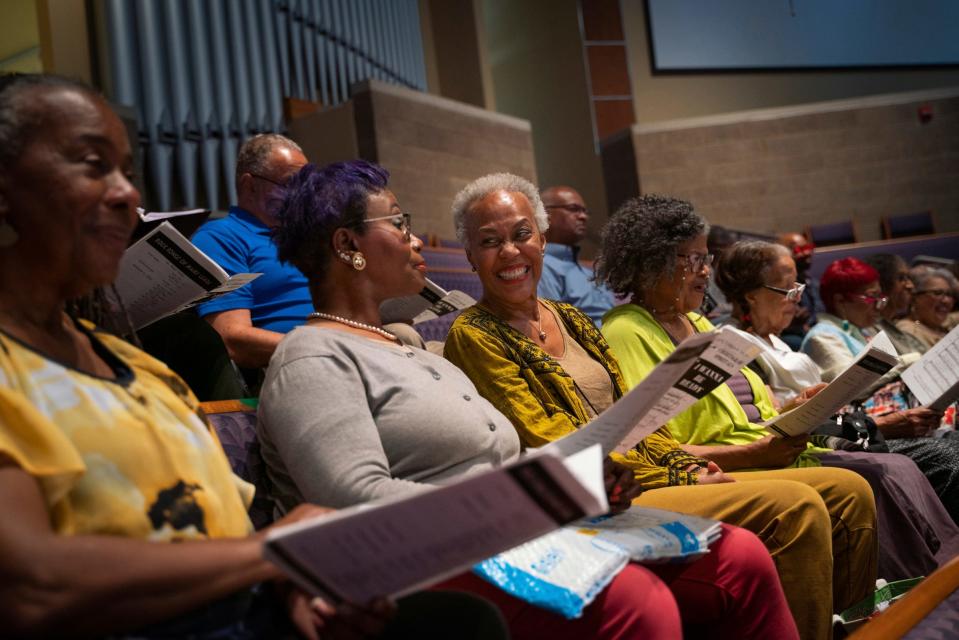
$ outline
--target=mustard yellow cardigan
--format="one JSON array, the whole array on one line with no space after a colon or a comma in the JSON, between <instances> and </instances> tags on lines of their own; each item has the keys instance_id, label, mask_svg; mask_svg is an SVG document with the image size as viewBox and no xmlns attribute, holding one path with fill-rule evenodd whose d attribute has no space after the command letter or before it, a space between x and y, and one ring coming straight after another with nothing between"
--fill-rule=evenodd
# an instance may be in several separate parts
<instances>
[{"instance_id":1,"label":"mustard yellow cardigan","mask_svg":"<svg viewBox=\"0 0 959 640\"><path fill-rule=\"evenodd\" d=\"M574 381L552 357L528 338L481 306L477 305L464 311L453 323L445 344L444 356L464 371L484 397L512 421L524 447L538 447L567 435L588 421L586 409L576 390ZM613 455L616 459L634 470L637 480L647 489L673 485L696 484L697 476L684 470L692 464L706 465L706 461L682 450L664 426L652 434L624 456ZM588 317L571 305L543 300L554 311L569 333L591 357L603 365L611 378L615 400L622 396L626 388L620 369L605 340Z\"/></svg>"}]
</instances>

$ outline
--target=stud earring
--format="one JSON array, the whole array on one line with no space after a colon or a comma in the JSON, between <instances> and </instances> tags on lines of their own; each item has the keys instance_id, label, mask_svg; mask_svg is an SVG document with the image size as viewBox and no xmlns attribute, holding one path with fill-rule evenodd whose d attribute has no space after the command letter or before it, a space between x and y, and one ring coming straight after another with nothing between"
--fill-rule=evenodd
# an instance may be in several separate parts
<instances>
[{"instance_id":1,"label":"stud earring","mask_svg":"<svg viewBox=\"0 0 959 640\"><path fill-rule=\"evenodd\" d=\"M10 223L4 219L0 223L0 248L7 248L12 246L19 240L19 235Z\"/></svg>"},{"instance_id":2,"label":"stud earring","mask_svg":"<svg viewBox=\"0 0 959 640\"><path fill-rule=\"evenodd\" d=\"M362 271L366 267L367 263L365 256L361 252L357 251L352 254L351 260L353 268L358 271Z\"/></svg>"},{"instance_id":3,"label":"stud earring","mask_svg":"<svg viewBox=\"0 0 959 640\"><path fill-rule=\"evenodd\" d=\"M337 252L337 256L344 262L349 264L350 262L351 264L351 258L349 254L344 251L341 250Z\"/></svg>"}]
</instances>

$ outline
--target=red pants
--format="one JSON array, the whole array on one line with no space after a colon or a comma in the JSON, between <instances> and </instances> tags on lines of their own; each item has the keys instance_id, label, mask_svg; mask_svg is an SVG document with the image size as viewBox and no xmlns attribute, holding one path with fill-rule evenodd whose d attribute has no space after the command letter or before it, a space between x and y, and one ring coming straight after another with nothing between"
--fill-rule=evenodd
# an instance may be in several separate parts
<instances>
[{"instance_id":1,"label":"red pants","mask_svg":"<svg viewBox=\"0 0 959 640\"><path fill-rule=\"evenodd\" d=\"M790 613L771 558L758 538L747 530L723 524L723 536L702 559L686 564L650 565L629 564L585 610L580 618L571 620L518 600L473 574L463 574L440 584L436 588L468 591L492 602L502 611L514 638L596 639L609 640L683 638L683 626L690 636L697 631L707 632L710 638L744 639L765 637L789 640L798 639L798 632Z\"/></svg>"}]
</instances>

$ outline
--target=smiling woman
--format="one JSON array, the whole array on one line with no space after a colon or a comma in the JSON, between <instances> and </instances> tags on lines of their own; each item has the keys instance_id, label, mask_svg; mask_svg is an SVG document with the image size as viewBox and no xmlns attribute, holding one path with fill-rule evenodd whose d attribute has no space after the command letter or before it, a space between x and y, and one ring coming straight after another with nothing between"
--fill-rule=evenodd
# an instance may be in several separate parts
<instances>
[{"instance_id":1,"label":"smiling woman","mask_svg":"<svg viewBox=\"0 0 959 640\"><path fill-rule=\"evenodd\" d=\"M198 414L196 398L168 368L126 343L64 313L66 301L112 281L135 223L139 194L130 182L131 154L125 128L100 96L84 85L50 76L13 76L0 79L0 498L7 516L0 520L0 576L9 587L0 594L3 625L11 635L63 636L114 633L153 624L199 634L241 623L242 611L231 607L250 597L252 584L279 576L261 557L261 539L252 535L245 507L249 488L237 485L217 441ZM202 623L189 612L206 605L211 614ZM147 638L160 627L141 630Z\"/></svg>"}]
</instances>

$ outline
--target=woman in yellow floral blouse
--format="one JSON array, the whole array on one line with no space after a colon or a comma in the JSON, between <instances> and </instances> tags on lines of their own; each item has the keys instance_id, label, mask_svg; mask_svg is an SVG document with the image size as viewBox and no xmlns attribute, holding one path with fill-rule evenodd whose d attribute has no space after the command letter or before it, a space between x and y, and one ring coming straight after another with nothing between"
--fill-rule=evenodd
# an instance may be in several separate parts
<instances>
[{"instance_id":1,"label":"woman in yellow floral blouse","mask_svg":"<svg viewBox=\"0 0 959 640\"><path fill-rule=\"evenodd\" d=\"M607 343L586 316L571 306L536 297L548 220L535 187L524 179L507 174L495 174L476 180L459 193L453 204L454 227L484 288L480 302L456 319L447 338L444 355L467 373L483 396L510 418L524 446L536 447L569 434L621 397L627 387ZM646 490L633 504L716 518L753 531L763 540L775 562L791 609L803 638L827 637L832 610L831 522L823 499L807 484L777 477L764 478L763 490L735 481L714 464L683 451L664 426L617 461L630 467ZM855 515L868 529L876 517L870 503L855 506ZM875 552L859 559L867 575L875 577Z\"/></svg>"}]
</instances>

